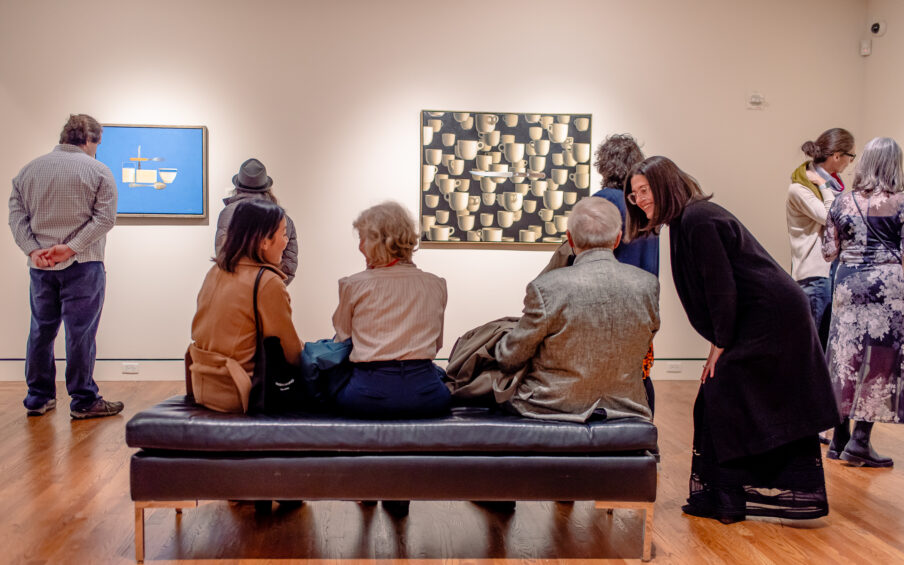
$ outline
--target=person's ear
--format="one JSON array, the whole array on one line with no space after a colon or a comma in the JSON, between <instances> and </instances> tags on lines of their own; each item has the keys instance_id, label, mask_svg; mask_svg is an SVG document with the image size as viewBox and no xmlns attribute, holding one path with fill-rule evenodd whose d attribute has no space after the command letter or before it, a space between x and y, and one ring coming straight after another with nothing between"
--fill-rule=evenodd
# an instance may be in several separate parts
<instances>
[{"instance_id":1,"label":"person's ear","mask_svg":"<svg viewBox=\"0 0 904 565\"><path fill-rule=\"evenodd\" d=\"M617 248L621 242L623 232L619 231L612 249L614 249L613 250Z\"/></svg>"}]
</instances>

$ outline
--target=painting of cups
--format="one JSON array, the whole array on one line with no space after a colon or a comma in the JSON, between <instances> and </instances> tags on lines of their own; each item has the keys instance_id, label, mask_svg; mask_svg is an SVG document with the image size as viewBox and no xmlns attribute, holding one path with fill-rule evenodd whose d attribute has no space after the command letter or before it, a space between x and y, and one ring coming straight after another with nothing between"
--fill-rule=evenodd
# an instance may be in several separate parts
<instances>
[{"instance_id":1,"label":"painting of cups","mask_svg":"<svg viewBox=\"0 0 904 565\"><path fill-rule=\"evenodd\" d=\"M427 246L479 246L547 248L564 242L568 214L578 200L590 194L591 140L591 114L426 111L421 111L420 183L420 212L423 243Z\"/></svg>"}]
</instances>

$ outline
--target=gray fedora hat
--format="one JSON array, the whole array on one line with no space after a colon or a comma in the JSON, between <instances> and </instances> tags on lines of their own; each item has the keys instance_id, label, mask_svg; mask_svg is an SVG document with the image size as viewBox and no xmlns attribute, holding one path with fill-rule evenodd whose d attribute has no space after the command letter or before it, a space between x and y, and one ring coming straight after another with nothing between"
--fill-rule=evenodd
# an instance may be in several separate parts
<instances>
[{"instance_id":1,"label":"gray fedora hat","mask_svg":"<svg viewBox=\"0 0 904 565\"><path fill-rule=\"evenodd\" d=\"M273 182L272 178L268 176L264 165L258 160L254 158L250 158L242 164L238 173L232 178L232 182L235 187L243 190L260 191L264 191L268 189L272 186Z\"/></svg>"}]
</instances>

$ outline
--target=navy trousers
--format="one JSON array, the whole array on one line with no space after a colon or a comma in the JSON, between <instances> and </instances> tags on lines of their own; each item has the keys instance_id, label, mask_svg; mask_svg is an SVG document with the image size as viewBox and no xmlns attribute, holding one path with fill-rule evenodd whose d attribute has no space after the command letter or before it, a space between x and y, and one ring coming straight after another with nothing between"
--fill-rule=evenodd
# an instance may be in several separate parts
<instances>
[{"instance_id":1,"label":"navy trousers","mask_svg":"<svg viewBox=\"0 0 904 565\"><path fill-rule=\"evenodd\" d=\"M76 410L88 408L100 397L93 376L96 354L96 336L105 295L105 270L102 262L76 262L65 269L54 271L30 269L30 291L31 321L26 354L25 374L28 390L24 403L27 409L38 408L56 396L54 344L61 322L65 325L66 367L65 374L67 390L71 398L70 408Z\"/></svg>"},{"instance_id":2,"label":"navy trousers","mask_svg":"<svg viewBox=\"0 0 904 565\"><path fill-rule=\"evenodd\" d=\"M382 419L411 418L423 418L441 415L448 411L451 395L441 380L445 372L429 360L409 360L405 361L385 361L354 364L351 378L347 384L337 395L337 404L344 414L351 417Z\"/></svg>"}]
</instances>

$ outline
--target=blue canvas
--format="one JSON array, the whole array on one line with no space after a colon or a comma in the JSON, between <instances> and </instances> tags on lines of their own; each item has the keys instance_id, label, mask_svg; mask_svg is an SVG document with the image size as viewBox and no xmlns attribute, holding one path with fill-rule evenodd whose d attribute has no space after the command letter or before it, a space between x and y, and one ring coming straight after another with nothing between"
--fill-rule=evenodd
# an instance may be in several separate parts
<instances>
[{"instance_id":1,"label":"blue canvas","mask_svg":"<svg viewBox=\"0 0 904 565\"><path fill-rule=\"evenodd\" d=\"M129 215L193 216L200 217L206 216L206 164L205 159L206 127L170 127L105 125L96 157L110 168L117 182L118 196L117 215Z\"/></svg>"}]
</instances>

